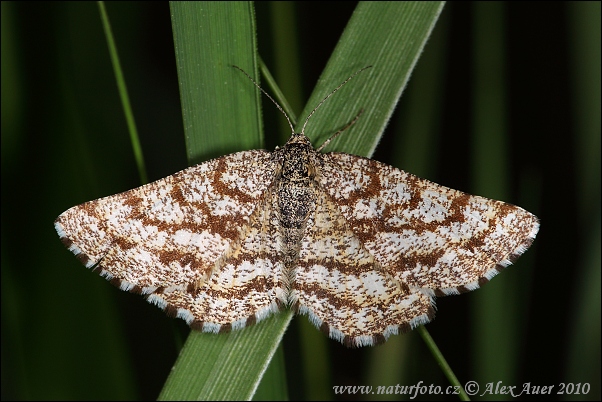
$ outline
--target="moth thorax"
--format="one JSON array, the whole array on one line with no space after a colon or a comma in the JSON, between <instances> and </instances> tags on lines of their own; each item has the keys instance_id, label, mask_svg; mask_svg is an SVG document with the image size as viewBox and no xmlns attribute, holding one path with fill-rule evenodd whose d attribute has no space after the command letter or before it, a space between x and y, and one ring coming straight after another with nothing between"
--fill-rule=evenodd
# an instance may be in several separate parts
<instances>
[{"instance_id":1,"label":"moth thorax","mask_svg":"<svg viewBox=\"0 0 602 402\"><path fill-rule=\"evenodd\" d=\"M281 173L284 180L293 181L304 181L313 178L314 174L314 169L312 168L311 155L313 149L307 147L301 144L292 144L287 147L287 151L284 156Z\"/></svg>"},{"instance_id":2,"label":"moth thorax","mask_svg":"<svg viewBox=\"0 0 602 402\"><path fill-rule=\"evenodd\" d=\"M313 186L300 185L300 182L290 182L280 184L278 191L278 202L280 223L283 228L292 229L302 229L305 225L309 213L315 208L316 197Z\"/></svg>"}]
</instances>

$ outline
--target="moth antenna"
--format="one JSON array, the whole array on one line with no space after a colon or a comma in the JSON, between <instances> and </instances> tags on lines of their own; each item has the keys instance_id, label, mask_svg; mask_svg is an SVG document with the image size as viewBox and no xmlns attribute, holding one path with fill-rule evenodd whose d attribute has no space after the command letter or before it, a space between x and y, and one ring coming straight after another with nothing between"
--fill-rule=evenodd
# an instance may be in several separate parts
<instances>
[{"instance_id":1,"label":"moth antenna","mask_svg":"<svg viewBox=\"0 0 602 402\"><path fill-rule=\"evenodd\" d=\"M353 120L340 130L335 133L323 143L320 147L315 150L319 152L324 148L334 139L344 131L346 130L354 124L359 118L363 112L365 110L361 109L360 111Z\"/></svg>"},{"instance_id":2,"label":"moth antenna","mask_svg":"<svg viewBox=\"0 0 602 402\"><path fill-rule=\"evenodd\" d=\"M239 70L249 78L259 90L269 98L283 114L287 120L293 134L294 134L294 128L288 116L281 106L263 89L259 86L253 78L241 68L235 65L231 66Z\"/></svg>"},{"instance_id":3,"label":"moth antenna","mask_svg":"<svg viewBox=\"0 0 602 402\"><path fill-rule=\"evenodd\" d=\"M302 128L301 133L302 134L304 134L304 131L307 124L309 120L316 111L324 102L349 81L357 75L367 69L373 67L371 66L366 66L356 72L348 78L343 82L328 95L316 106L308 116ZM335 135L341 134L340 133L340 132L336 134ZM353 122L355 122L355 118ZM344 129L340 131L342 132Z\"/></svg>"}]
</instances>

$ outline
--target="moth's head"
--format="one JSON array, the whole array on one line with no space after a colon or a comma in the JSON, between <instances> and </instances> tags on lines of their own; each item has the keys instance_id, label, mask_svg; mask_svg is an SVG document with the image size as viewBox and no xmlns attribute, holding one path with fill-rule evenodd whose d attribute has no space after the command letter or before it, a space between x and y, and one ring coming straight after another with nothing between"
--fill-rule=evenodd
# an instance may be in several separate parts
<instances>
[{"instance_id":1,"label":"moth's head","mask_svg":"<svg viewBox=\"0 0 602 402\"><path fill-rule=\"evenodd\" d=\"M297 144L300 144L306 146L311 146L311 143L309 139L305 134L299 133L293 133L285 146Z\"/></svg>"},{"instance_id":2,"label":"moth's head","mask_svg":"<svg viewBox=\"0 0 602 402\"><path fill-rule=\"evenodd\" d=\"M312 156L315 152L308 137L303 134L298 134L294 133L283 148L282 157L281 175L285 178L292 181L301 181L313 177L314 173L312 158Z\"/></svg>"}]
</instances>

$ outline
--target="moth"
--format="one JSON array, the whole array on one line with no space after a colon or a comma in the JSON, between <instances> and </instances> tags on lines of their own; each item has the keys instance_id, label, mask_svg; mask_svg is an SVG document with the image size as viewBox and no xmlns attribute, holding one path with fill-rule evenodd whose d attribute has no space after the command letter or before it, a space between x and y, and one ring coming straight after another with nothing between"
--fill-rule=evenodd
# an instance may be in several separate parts
<instances>
[{"instance_id":1,"label":"moth","mask_svg":"<svg viewBox=\"0 0 602 402\"><path fill-rule=\"evenodd\" d=\"M394 335L430 321L434 316L435 297L467 292L479 288L528 249L540 228L538 218L520 207L447 188L377 161L344 153L321 153L327 142L315 150L304 132L309 119L324 102L362 69L347 79L318 104L306 120L301 133L295 133L287 116L293 134L285 145L273 151L257 150L238 152L207 161L141 187L72 207L57 218L54 225L62 242L84 264L123 290L141 294L171 316L184 319L193 329L216 333L243 328L287 307L304 315L325 334L349 347L375 345Z\"/></svg>"}]
</instances>

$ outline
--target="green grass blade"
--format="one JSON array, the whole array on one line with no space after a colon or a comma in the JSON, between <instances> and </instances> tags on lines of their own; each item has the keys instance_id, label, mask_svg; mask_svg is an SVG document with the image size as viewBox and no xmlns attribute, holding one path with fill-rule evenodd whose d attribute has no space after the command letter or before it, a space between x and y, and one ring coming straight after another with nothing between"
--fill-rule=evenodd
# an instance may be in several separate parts
<instances>
[{"instance_id":1,"label":"green grass blade","mask_svg":"<svg viewBox=\"0 0 602 402\"><path fill-rule=\"evenodd\" d=\"M299 44L299 29L295 12L297 3L288 1L275 1L270 3L270 21L272 29L271 41L273 46L273 61L272 70L280 86L288 99L287 104L290 102L289 110L285 109L289 117L298 115L304 105L301 68L301 56ZM285 143L290 134L286 122L279 118L279 143Z\"/></svg>"},{"instance_id":2,"label":"green grass blade","mask_svg":"<svg viewBox=\"0 0 602 402\"><path fill-rule=\"evenodd\" d=\"M191 164L237 151L262 148L263 142L259 92L249 83L247 78L232 66L237 65L253 77L258 77L258 70L253 9L251 3L239 2L228 3L224 2L175 2L171 4L173 29L188 157Z\"/></svg>"},{"instance_id":3,"label":"green grass blade","mask_svg":"<svg viewBox=\"0 0 602 402\"><path fill-rule=\"evenodd\" d=\"M272 358L292 316L290 311L275 315L254 326L227 334L211 334L195 332L191 333L158 400L248 400L252 398ZM282 378L275 377L272 388L279 392L286 392L286 387L282 383ZM275 399L286 399L286 394L277 394Z\"/></svg>"},{"instance_id":4,"label":"green grass blade","mask_svg":"<svg viewBox=\"0 0 602 402\"><path fill-rule=\"evenodd\" d=\"M273 76L265 63L260 59L260 67L261 73L264 78L266 82L266 86L265 90L269 89L273 98L282 108L289 118L291 122L291 124L295 125L297 119L296 115L288 101L279 86L276 82ZM283 131L287 132L291 130L289 128L286 122L287 126L283 126Z\"/></svg>"},{"instance_id":5,"label":"green grass blade","mask_svg":"<svg viewBox=\"0 0 602 402\"><path fill-rule=\"evenodd\" d=\"M109 19L103 2L99 0L98 4L111 59L125 116L128 128L141 183L144 184L148 183L148 177L146 171L144 159L135 121L130 102L126 84L113 35Z\"/></svg>"},{"instance_id":6,"label":"green grass blade","mask_svg":"<svg viewBox=\"0 0 602 402\"><path fill-rule=\"evenodd\" d=\"M287 386L285 364L285 357L282 343L277 349L266 371L265 372L257 390L252 399L258 401L277 400L287 400Z\"/></svg>"},{"instance_id":7,"label":"green grass blade","mask_svg":"<svg viewBox=\"0 0 602 402\"><path fill-rule=\"evenodd\" d=\"M459 399L466 401L470 400L464 389L462 385L459 381L436 344L426 328L423 326L417 327L417 331L420 335L431 352L434 358L437 362L443 372L448 379L451 385L455 386L459 391Z\"/></svg>"},{"instance_id":8,"label":"green grass blade","mask_svg":"<svg viewBox=\"0 0 602 402\"><path fill-rule=\"evenodd\" d=\"M369 65L374 66L358 75L325 103L312 118L305 132L312 139L314 146L318 146L353 119L361 109L365 112L353 128L333 141L324 151L335 150L366 156L371 156L382 134L443 7L443 2L360 2L357 7L315 88L298 123L297 130L304 122L306 117L323 98L353 73Z\"/></svg>"}]
</instances>

